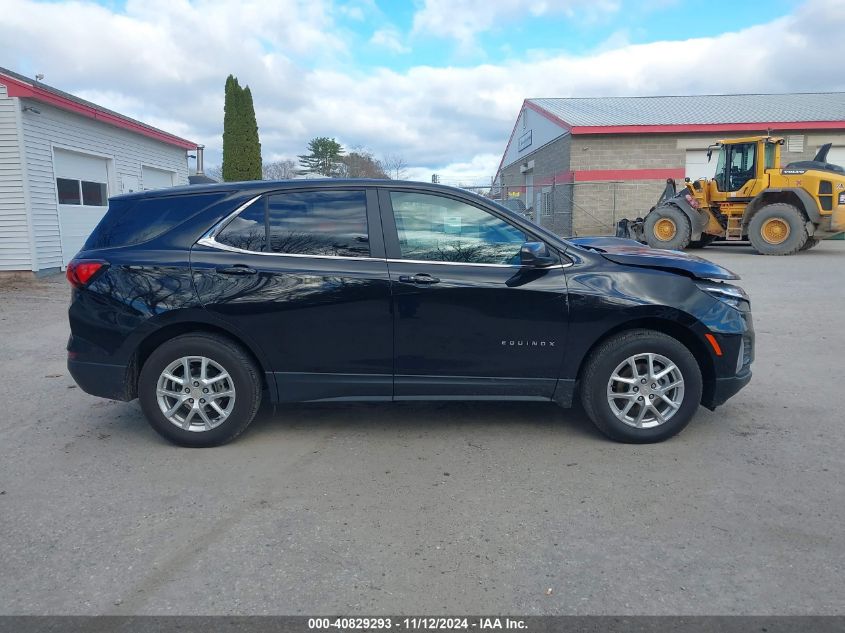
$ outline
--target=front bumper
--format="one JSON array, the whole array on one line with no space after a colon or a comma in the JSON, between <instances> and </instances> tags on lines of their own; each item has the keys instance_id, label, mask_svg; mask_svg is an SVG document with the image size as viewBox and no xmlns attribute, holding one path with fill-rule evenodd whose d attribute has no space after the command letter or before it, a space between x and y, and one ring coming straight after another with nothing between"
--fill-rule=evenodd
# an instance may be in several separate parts
<instances>
[{"instance_id":1,"label":"front bumper","mask_svg":"<svg viewBox=\"0 0 845 633\"><path fill-rule=\"evenodd\" d=\"M724 378L718 378L714 381L713 388L706 398L702 400L702 405L712 410L724 403L738 392L750 382L752 375L750 366L735 376Z\"/></svg>"},{"instance_id":2,"label":"front bumper","mask_svg":"<svg viewBox=\"0 0 845 633\"><path fill-rule=\"evenodd\" d=\"M109 399L127 401L135 397L128 388L126 365L118 365L74 360L69 358L67 364L69 372L78 386L88 394Z\"/></svg>"}]
</instances>

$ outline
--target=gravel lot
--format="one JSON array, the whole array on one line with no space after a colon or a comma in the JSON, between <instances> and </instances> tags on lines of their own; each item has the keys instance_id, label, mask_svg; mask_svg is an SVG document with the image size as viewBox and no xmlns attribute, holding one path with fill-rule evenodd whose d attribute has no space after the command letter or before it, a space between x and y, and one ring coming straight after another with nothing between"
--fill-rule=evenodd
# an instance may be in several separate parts
<instances>
[{"instance_id":1,"label":"gravel lot","mask_svg":"<svg viewBox=\"0 0 845 633\"><path fill-rule=\"evenodd\" d=\"M300 405L264 413L238 442L218 449L184 450L165 443L145 424L137 404L95 399L76 389L65 367L67 285L62 278L25 281L0 280L0 581L0 614L418 614L465 613L558 614L845 614L845 422L842 374L845 367L845 242L826 242L810 252L786 258L756 256L745 246L710 247L702 254L740 273L753 301L758 346L753 383L715 413L702 409L684 433L662 445L632 446L613 444L595 432L581 411L540 404Z\"/></svg>"}]
</instances>

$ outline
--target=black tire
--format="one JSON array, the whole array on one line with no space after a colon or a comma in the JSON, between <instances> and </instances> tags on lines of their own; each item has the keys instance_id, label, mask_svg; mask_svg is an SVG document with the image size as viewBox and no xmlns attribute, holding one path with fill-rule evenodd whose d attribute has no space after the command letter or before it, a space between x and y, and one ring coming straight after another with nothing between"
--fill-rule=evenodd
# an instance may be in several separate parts
<instances>
[{"instance_id":1,"label":"black tire","mask_svg":"<svg viewBox=\"0 0 845 633\"><path fill-rule=\"evenodd\" d=\"M679 208L673 205L664 205L654 209L646 216L644 224L644 232L646 241L650 247L673 250L683 250L689 245L691 237L691 227L689 219ZM664 238L659 237L656 227L663 226L670 226L667 222L675 226L674 234L670 237Z\"/></svg>"},{"instance_id":2,"label":"black tire","mask_svg":"<svg viewBox=\"0 0 845 633\"><path fill-rule=\"evenodd\" d=\"M689 349L675 338L653 330L638 329L620 333L610 338L595 349L587 360L580 380L580 395L582 404L587 414L600 431L613 440L629 443L650 443L663 441L675 435L685 428L695 413L700 403L702 391L702 378L699 366ZM664 357L676 366L683 379L684 391L677 411L664 422L650 428L636 428L617 418L611 407L607 393L612 375L620 364L633 356L649 353L657 354Z\"/></svg>"},{"instance_id":3,"label":"black tire","mask_svg":"<svg viewBox=\"0 0 845 633\"><path fill-rule=\"evenodd\" d=\"M805 251L810 250L819 244L821 240L810 236L800 250Z\"/></svg>"},{"instance_id":4,"label":"black tire","mask_svg":"<svg viewBox=\"0 0 845 633\"><path fill-rule=\"evenodd\" d=\"M708 234L702 234L701 239L697 240L690 241L690 242L687 248L692 249L698 249L703 248L709 245L717 239L717 236Z\"/></svg>"},{"instance_id":5,"label":"black tire","mask_svg":"<svg viewBox=\"0 0 845 633\"><path fill-rule=\"evenodd\" d=\"M797 207L786 203L774 203L765 206L755 213L748 225L748 238L758 254L780 256L791 255L803 249L808 239L808 235L804 217ZM771 240L763 236L766 226L773 222L778 222L779 225L788 227L788 231L784 240L773 244Z\"/></svg>"},{"instance_id":6,"label":"black tire","mask_svg":"<svg viewBox=\"0 0 845 633\"><path fill-rule=\"evenodd\" d=\"M139 402L146 418L155 431L173 443L189 447L208 447L221 445L232 440L245 430L252 421L260 405L262 388L261 373L253 360L239 345L224 337L207 333L196 333L179 336L165 342L150 355L141 369L138 385ZM222 367L230 376L235 392L234 402L227 418L209 430L185 430L169 420L159 406L157 398L158 380L164 370L178 359L191 356L205 357Z\"/></svg>"}]
</instances>

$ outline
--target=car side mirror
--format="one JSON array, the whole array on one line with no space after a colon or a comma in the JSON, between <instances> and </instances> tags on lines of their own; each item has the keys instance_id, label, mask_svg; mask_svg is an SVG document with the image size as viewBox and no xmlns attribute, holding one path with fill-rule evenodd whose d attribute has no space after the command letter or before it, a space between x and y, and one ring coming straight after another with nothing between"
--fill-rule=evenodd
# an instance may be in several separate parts
<instances>
[{"instance_id":1,"label":"car side mirror","mask_svg":"<svg viewBox=\"0 0 845 633\"><path fill-rule=\"evenodd\" d=\"M520 255L521 265L528 267L539 268L551 266L557 263L556 258L552 256L546 244L542 242L525 242L520 249Z\"/></svg>"}]
</instances>

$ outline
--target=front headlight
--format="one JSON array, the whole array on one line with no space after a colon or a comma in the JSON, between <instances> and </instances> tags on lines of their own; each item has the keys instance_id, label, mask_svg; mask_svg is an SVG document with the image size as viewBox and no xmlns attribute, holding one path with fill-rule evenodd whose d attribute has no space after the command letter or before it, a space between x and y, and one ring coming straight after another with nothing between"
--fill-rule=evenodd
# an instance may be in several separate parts
<instances>
[{"instance_id":1,"label":"front headlight","mask_svg":"<svg viewBox=\"0 0 845 633\"><path fill-rule=\"evenodd\" d=\"M724 283L708 282L697 282L697 286L703 291L709 294L715 298L736 308L740 308L743 302L750 305L750 299L745 291L740 287Z\"/></svg>"}]
</instances>

